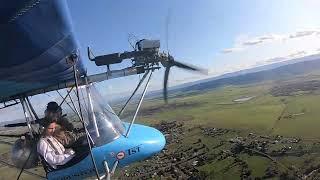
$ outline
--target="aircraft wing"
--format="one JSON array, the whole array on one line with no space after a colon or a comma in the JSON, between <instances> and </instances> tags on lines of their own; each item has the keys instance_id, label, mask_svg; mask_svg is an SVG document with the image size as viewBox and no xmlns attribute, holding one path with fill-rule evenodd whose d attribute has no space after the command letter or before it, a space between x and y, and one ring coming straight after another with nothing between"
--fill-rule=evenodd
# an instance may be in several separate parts
<instances>
[{"instance_id":1,"label":"aircraft wing","mask_svg":"<svg viewBox=\"0 0 320 180\"><path fill-rule=\"evenodd\" d=\"M0 102L9 101L29 92L43 89L74 78L72 64L67 62L66 58L72 54L78 52L78 45L72 27L71 19L66 1L64 0L29 0L25 1L17 0L0 0L0 53L1 57L0 66ZM77 68L82 76L86 74L80 57L76 64Z\"/></svg>"}]
</instances>

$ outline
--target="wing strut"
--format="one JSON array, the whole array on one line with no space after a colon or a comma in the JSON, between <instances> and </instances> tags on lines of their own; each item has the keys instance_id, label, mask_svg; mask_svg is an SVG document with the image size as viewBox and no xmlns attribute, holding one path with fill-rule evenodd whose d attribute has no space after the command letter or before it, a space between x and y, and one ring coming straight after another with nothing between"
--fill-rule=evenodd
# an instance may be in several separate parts
<instances>
[{"instance_id":1,"label":"wing strut","mask_svg":"<svg viewBox=\"0 0 320 180\"><path fill-rule=\"evenodd\" d=\"M26 97L27 102L30 109L34 116L36 120L39 120L39 118L34 109L28 97Z\"/></svg>"},{"instance_id":2,"label":"wing strut","mask_svg":"<svg viewBox=\"0 0 320 180\"><path fill-rule=\"evenodd\" d=\"M128 137L133 124L134 124L134 122L135 120L141 105L147 90L150 82L150 80L152 76L153 71L151 71L148 79L142 94L136 109L135 113L131 122L126 133L125 137Z\"/></svg>"},{"instance_id":3,"label":"wing strut","mask_svg":"<svg viewBox=\"0 0 320 180\"><path fill-rule=\"evenodd\" d=\"M100 180L100 177L96 164L92 151L91 142L90 144L89 134L86 127L83 117L81 105L80 101L79 92L78 80L77 71L76 65L73 65L74 77L75 82L76 92L79 108L80 117L79 115L82 124L85 130L88 144L93 165L94 165L95 172L98 179L99 180Z\"/></svg>"},{"instance_id":4,"label":"wing strut","mask_svg":"<svg viewBox=\"0 0 320 180\"><path fill-rule=\"evenodd\" d=\"M32 129L30 121L31 121L30 117L27 111L28 109L25 99L26 98L21 98L20 101L22 105L24 113L25 118L26 120L27 126L29 130L31 137L34 138L33 129Z\"/></svg>"},{"instance_id":5,"label":"wing strut","mask_svg":"<svg viewBox=\"0 0 320 180\"><path fill-rule=\"evenodd\" d=\"M31 104L28 98L26 97L22 97L24 98L20 98L20 101L22 105L24 113L26 119L26 123L30 133L31 138L34 139L35 139L36 135L36 131L32 128L31 123L31 122L33 119L31 112L32 112L35 118L38 119L38 117ZM17 180L19 180L21 175L23 172L31 156L32 152L33 151L30 151L28 157L24 163L21 169L17 178Z\"/></svg>"},{"instance_id":6,"label":"wing strut","mask_svg":"<svg viewBox=\"0 0 320 180\"><path fill-rule=\"evenodd\" d=\"M124 111L127 105L130 101L131 99L135 94L141 85L144 80L148 74L150 72L146 72L143 76L139 83L138 84L136 88L133 92L132 94L126 102L125 104L119 112L118 115L120 117Z\"/></svg>"},{"instance_id":7,"label":"wing strut","mask_svg":"<svg viewBox=\"0 0 320 180\"><path fill-rule=\"evenodd\" d=\"M15 100L14 99L15 102L10 104L6 104L6 102L3 102L3 107L0 107L0 109L4 109L8 107L13 106L20 103L19 101Z\"/></svg>"}]
</instances>

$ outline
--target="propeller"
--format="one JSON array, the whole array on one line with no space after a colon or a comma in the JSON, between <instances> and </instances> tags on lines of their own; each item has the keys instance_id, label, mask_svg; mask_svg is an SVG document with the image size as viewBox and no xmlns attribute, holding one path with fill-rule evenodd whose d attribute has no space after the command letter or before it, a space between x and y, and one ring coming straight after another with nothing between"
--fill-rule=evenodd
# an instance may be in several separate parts
<instances>
[{"instance_id":1,"label":"propeller","mask_svg":"<svg viewBox=\"0 0 320 180\"><path fill-rule=\"evenodd\" d=\"M161 60L162 65L167 69L165 69L164 82L163 94L165 103L167 104L168 102L167 92L168 86L168 81L170 70L170 68L175 66L179 68L191 71L197 72L201 74L208 75L208 70L204 69L191 65L174 60L174 58L175 57L171 56L168 52L166 60L162 61Z\"/></svg>"},{"instance_id":2,"label":"propeller","mask_svg":"<svg viewBox=\"0 0 320 180\"><path fill-rule=\"evenodd\" d=\"M165 25L166 30L165 33L167 53L162 55L164 56L163 61L161 61L162 65L167 69L165 69L164 82L163 94L165 103L167 104L168 102L167 92L168 86L168 81L170 70L171 67L175 66L179 68L191 71L199 72L199 73L207 75L208 73L208 71L204 69L196 67L195 66L179 62L180 61L175 61L173 56L170 55L169 46L169 26L171 14L171 9L169 9L167 14L166 21L166 27Z\"/></svg>"}]
</instances>

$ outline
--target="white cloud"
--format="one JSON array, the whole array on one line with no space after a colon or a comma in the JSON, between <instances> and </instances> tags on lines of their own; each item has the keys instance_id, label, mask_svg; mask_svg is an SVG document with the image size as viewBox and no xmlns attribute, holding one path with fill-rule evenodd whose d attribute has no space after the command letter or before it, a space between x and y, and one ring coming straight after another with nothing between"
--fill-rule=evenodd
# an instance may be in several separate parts
<instances>
[{"instance_id":1,"label":"white cloud","mask_svg":"<svg viewBox=\"0 0 320 180\"><path fill-rule=\"evenodd\" d=\"M279 35L269 34L270 35L266 35L250 39L241 43L242 46L250 46L264 43L269 42L275 41L276 40L280 40L284 39L284 36L283 35Z\"/></svg>"},{"instance_id":2,"label":"white cloud","mask_svg":"<svg viewBox=\"0 0 320 180\"><path fill-rule=\"evenodd\" d=\"M224 54L235 52L243 50L241 49L243 48L239 48L235 47L236 48L231 48L222 50L222 53L226 53Z\"/></svg>"},{"instance_id":3,"label":"white cloud","mask_svg":"<svg viewBox=\"0 0 320 180\"><path fill-rule=\"evenodd\" d=\"M294 33L290 35L289 36L290 39L302 37L307 36L314 35L318 35L320 34L320 30L308 30L304 31L299 31Z\"/></svg>"},{"instance_id":4,"label":"white cloud","mask_svg":"<svg viewBox=\"0 0 320 180\"><path fill-rule=\"evenodd\" d=\"M287 58L297 58L302 57L308 54L306 51L298 51L294 53L288 55Z\"/></svg>"},{"instance_id":5,"label":"white cloud","mask_svg":"<svg viewBox=\"0 0 320 180\"><path fill-rule=\"evenodd\" d=\"M320 29L310 29L308 30L298 30L292 33L280 34L268 34L261 36L257 36L253 38L247 36L242 34L234 38L234 43L235 41L234 48L225 49L222 53L217 54L213 59L212 64L210 70L210 76L216 76L221 75L226 73L265 65L289 60L304 57L315 54L320 54Z\"/></svg>"},{"instance_id":6,"label":"white cloud","mask_svg":"<svg viewBox=\"0 0 320 180\"><path fill-rule=\"evenodd\" d=\"M265 64L268 63L266 64L278 62L286 60L286 58L284 57L272 57L274 58L269 58L265 60L263 64Z\"/></svg>"},{"instance_id":7,"label":"white cloud","mask_svg":"<svg viewBox=\"0 0 320 180\"><path fill-rule=\"evenodd\" d=\"M249 40L247 41L242 43L242 45L247 46L249 46L259 44L265 42L263 40L257 39L251 39L253 40Z\"/></svg>"},{"instance_id":8,"label":"white cloud","mask_svg":"<svg viewBox=\"0 0 320 180\"><path fill-rule=\"evenodd\" d=\"M241 35L241 38L236 38L236 42L234 46L235 47L225 49L220 52L225 53L231 53L240 51L250 47L251 46L255 46L266 43L270 43L276 41L282 41L292 39L297 39L310 36L320 36L320 29L310 29L312 30L307 30L297 31L292 33L286 34L270 34L254 37L253 38L245 37L245 39L243 35Z\"/></svg>"},{"instance_id":9,"label":"white cloud","mask_svg":"<svg viewBox=\"0 0 320 180\"><path fill-rule=\"evenodd\" d=\"M295 51L297 52L286 54L288 55L283 56L279 56L265 59L265 60L260 61L256 62L254 66L260 66L275 63L283 61L285 61L289 60L303 57L315 54L316 54L320 53L316 51Z\"/></svg>"}]
</instances>

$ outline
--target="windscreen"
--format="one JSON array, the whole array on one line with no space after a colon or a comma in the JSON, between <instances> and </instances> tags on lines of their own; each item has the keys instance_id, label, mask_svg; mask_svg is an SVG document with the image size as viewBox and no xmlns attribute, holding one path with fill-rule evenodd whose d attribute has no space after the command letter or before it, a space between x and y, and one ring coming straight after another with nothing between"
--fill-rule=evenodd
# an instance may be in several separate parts
<instances>
[{"instance_id":1,"label":"windscreen","mask_svg":"<svg viewBox=\"0 0 320 180\"><path fill-rule=\"evenodd\" d=\"M87 90L88 94L88 118L86 118L86 122L88 131L96 146L102 145L111 142L121 136L126 131L120 119L119 118L108 104L104 97L102 97L98 91L93 85L89 85ZM91 98L91 103L90 101Z\"/></svg>"}]
</instances>

